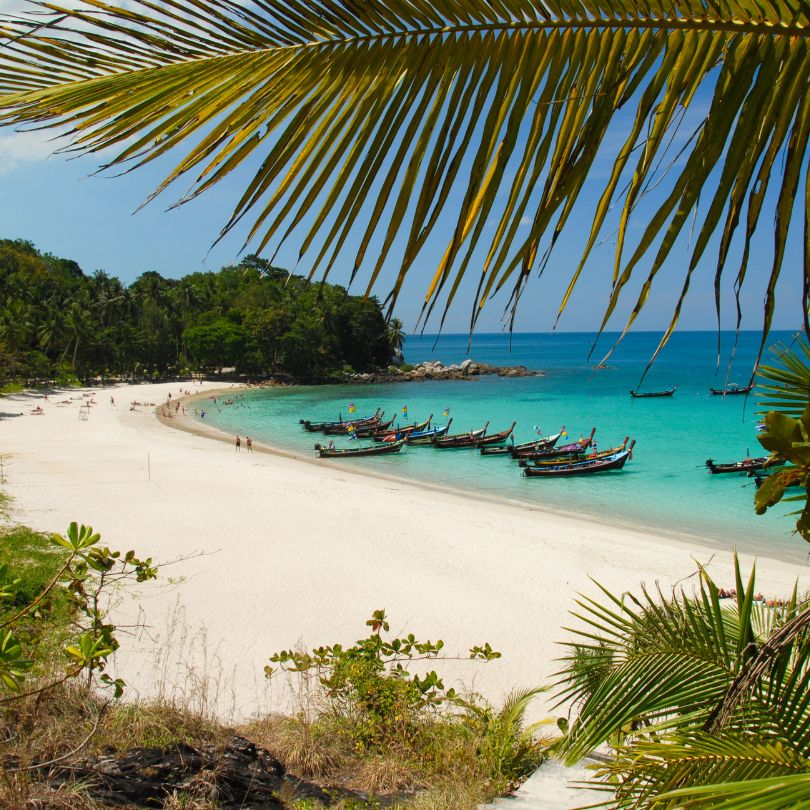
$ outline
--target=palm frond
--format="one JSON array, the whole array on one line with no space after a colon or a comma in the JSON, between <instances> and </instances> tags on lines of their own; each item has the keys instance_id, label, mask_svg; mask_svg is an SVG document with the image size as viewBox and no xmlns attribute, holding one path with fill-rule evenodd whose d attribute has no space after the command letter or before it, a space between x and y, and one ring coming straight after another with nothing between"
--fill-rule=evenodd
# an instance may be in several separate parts
<instances>
[{"instance_id":1,"label":"palm frond","mask_svg":"<svg viewBox=\"0 0 810 810\"><path fill-rule=\"evenodd\" d=\"M709 808L713 810L785 810L790 807L798 810L810 804L810 773L805 772L773 777L710 785L685 787L660 795L651 806L655 808L684 808L690 810Z\"/></svg>"},{"instance_id":2,"label":"palm frond","mask_svg":"<svg viewBox=\"0 0 810 810\"><path fill-rule=\"evenodd\" d=\"M12 126L69 127L68 151L119 150L107 165L132 169L174 150L186 150L155 194L185 178L191 187L177 202L190 201L241 167L252 173L220 236L242 226L255 250L275 252L293 238L311 273L327 276L338 261L363 274L370 291L386 266L399 267L388 301L393 308L408 273L429 243L444 244L444 253L425 294L424 320L441 300L446 314L471 266L479 279L471 325L490 296L509 289L512 315L529 276L547 266L550 252L569 223L618 109L634 107L633 122L601 193L580 264L572 273L560 312L577 286L586 262L619 201L618 241L603 329L640 271L644 282L625 328L632 326L692 214L698 210L696 236L665 343L677 323L691 279L715 234L720 237L716 274L718 291L732 243L742 244L735 289L746 282L751 239L766 214L774 217L774 249L762 323L767 333L810 130L808 0L775 0L769 3L679 0L668 5L570 0L470 0L449 4L437 0L236 2L232 0L134 0L122 9L97 0L78 0L76 8L35 2L29 14L0 20L0 122ZM704 87L711 93L710 110L671 169L669 191L637 241L630 240L630 219L668 158L673 130ZM700 194L708 188L713 202L699 211ZM710 174L719 161L723 169L715 181Z\"/></svg>"},{"instance_id":3,"label":"palm frond","mask_svg":"<svg viewBox=\"0 0 810 810\"><path fill-rule=\"evenodd\" d=\"M671 735L662 739L645 739L619 750L615 761L609 763L597 773L601 780L611 779L617 785L614 808L668 807L671 796L685 785L695 788L699 786L734 783L742 779L751 781L801 773L807 770L807 760L798 755L790 746L750 734L728 736L721 738L699 733ZM672 802L673 808L684 805Z\"/></svg>"},{"instance_id":4,"label":"palm frond","mask_svg":"<svg viewBox=\"0 0 810 810\"><path fill-rule=\"evenodd\" d=\"M758 403L764 414L773 409L793 418L800 417L810 401L810 343L805 339L795 341L789 348L778 344L769 349L776 362L772 364L763 364L759 369L757 391Z\"/></svg>"}]
</instances>

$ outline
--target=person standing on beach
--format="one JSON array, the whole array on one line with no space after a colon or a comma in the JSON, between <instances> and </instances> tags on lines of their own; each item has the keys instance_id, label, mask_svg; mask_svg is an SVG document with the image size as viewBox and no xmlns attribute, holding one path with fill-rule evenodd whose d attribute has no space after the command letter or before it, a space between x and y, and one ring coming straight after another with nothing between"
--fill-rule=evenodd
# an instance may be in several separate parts
<instances>
[{"instance_id":1,"label":"person standing on beach","mask_svg":"<svg viewBox=\"0 0 810 810\"><path fill-rule=\"evenodd\" d=\"M252 454L252 440L248 435L246 438L246 443L247 451Z\"/></svg>"},{"instance_id":2,"label":"person standing on beach","mask_svg":"<svg viewBox=\"0 0 810 810\"><path fill-rule=\"evenodd\" d=\"M235 442L235 448L237 452L239 452L241 448L241 439L239 435L237 434Z\"/></svg>"}]
</instances>

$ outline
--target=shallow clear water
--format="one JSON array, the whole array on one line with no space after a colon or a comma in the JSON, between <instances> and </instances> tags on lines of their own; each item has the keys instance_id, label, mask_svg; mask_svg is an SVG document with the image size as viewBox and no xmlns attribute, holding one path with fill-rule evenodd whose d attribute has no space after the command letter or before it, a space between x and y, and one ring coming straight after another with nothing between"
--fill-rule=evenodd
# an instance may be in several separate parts
<instances>
[{"instance_id":1,"label":"shallow clear water","mask_svg":"<svg viewBox=\"0 0 810 810\"><path fill-rule=\"evenodd\" d=\"M594 335L578 333L521 334L509 335L476 335L469 350L466 335L433 337L409 338L404 350L409 363L436 358L447 364L471 357L482 362L505 365L521 364L544 371L546 376L522 378L482 377L470 382L444 381L378 385L295 387L246 392L234 406L208 407L206 423L287 449L309 453L321 436L304 432L297 421L302 417L318 421L348 417L348 403L356 403L357 416L369 414L379 405L390 415L407 405L409 422L434 414L434 424L443 424L442 409L449 408L453 421L452 432L465 432L490 420L490 432L500 431L517 419L516 442L532 439L535 424L545 433L556 432L564 423L572 440L597 427L596 439L601 450L621 443L626 434L637 440L634 456L622 472L576 478L526 479L507 456L482 457L474 450L445 451L413 447L393 455L343 461L360 469L453 487L671 532L685 533L797 559L805 557L804 542L791 534L793 523L785 508L759 518L752 512L754 488L750 479L735 475L708 476L704 460L731 461L762 453L756 438L757 409L754 397L712 397L708 388L724 386L727 370L725 362L716 370L716 333L677 333L646 379L642 390L659 390L679 385L673 398L638 400L630 397L659 337L646 332L629 335L611 359L609 369L596 370L586 362ZM759 334L742 333L729 381L747 384L758 346ZM733 341L733 334L723 334L724 358ZM792 335L785 333L772 338L789 344ZM362 498L362 483L358 478L358 497ZM609 335L600 350L610 346Z\"/></svg>"}]
</instances>

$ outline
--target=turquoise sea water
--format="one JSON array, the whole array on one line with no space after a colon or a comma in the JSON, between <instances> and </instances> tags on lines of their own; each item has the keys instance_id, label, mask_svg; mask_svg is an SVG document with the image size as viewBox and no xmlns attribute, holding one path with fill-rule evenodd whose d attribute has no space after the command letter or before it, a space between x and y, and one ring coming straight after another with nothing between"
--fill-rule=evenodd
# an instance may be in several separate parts
<instances>
[{"instance_id":1,"label":"turquoise sea water","mask_svg":"<svg viewBox=\"0 0 810 810\"><path fill-rule=\"evenodd\" d=\"M379 405L390 415L407 405L409 422L434 414L434 424L443 424L442 410L449 407L453 421L451 432L466 432L490 420L490 432L500 431L517 419L516 442L531 440L536 424L547 435L565 425L572 441L597 426L596 440L601 450L620 444L627 434L638 440L633 458L620 473L557 479L525 479L508 456L481 457L476 451L407 447L400 454L343 461L360 469L593 516L605 520L694 535L719 543L795 559L805 559L804 543L791 534L793 523L786 509L758 518L752 511L754 488L750 479L735 475L709 476L704 460L731 461L762 453L756 438L757 409L755 397L711 397L708 388L724 386L733 333L722 333L722 362L718 370L716 332L677 333L645 379L642 390L659 390L679 385L673 398L639 400L629 397L659 339L656 333L629 334L609 362L611 368L596 370L586 360L595 336L583 333L475 335L470 348L466 334L408 338L404 351L409 363L438 359L447 364L469 357L485 363L526 366L545 371L544 377L514 378L482 377L470 382L446 381L375 385L293 387L246 392L235 406L208 407L205 421L231 433L237 432L281 448L309 454L321 434L307 434L297 422L301 417L318 421L348 418L348 403L356 403L357 416L369 414ZM728 381L747 384L759 344L758 333L742 333ZM616 336L605 336L593 357L600 358ZM771 342L791 343L791 333L773 334ZM358 499L362 499L362 479L357 479Z\"/></svg>"}]
</instances>

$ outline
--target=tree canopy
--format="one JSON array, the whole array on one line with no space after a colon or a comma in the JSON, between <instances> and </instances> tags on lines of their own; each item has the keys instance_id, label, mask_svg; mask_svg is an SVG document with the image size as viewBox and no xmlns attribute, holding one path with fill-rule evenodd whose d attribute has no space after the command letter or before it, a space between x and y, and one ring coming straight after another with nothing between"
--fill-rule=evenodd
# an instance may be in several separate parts
<instances>
[{"instance_id":1,"label":"tree canopy","mask_svg":"<svg viewBox=\"0 0 810 810\"><path fill-rule=\"evenodd\" d=\"M0 384L6 380L133 375L139 377L194 370L211 372L226 366L248 374L287 374L304 381L325 378L348 367L360 371L386 366L390 353L388 330L377 300L349 295L341 286L312 283L250 255L240 265L215 272L196 272L174 280L148 270L128 287L102 270L87 277L75 262L40 253L30 242L0 239Z\"/></svg>"}]
</instances>

